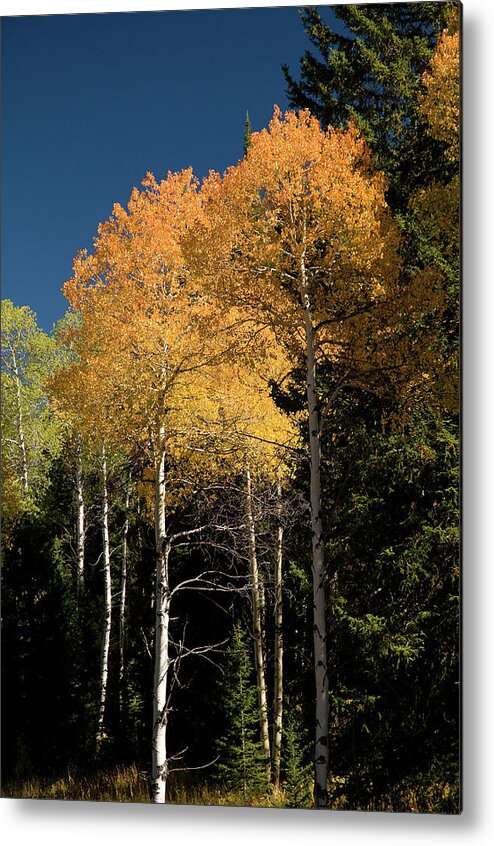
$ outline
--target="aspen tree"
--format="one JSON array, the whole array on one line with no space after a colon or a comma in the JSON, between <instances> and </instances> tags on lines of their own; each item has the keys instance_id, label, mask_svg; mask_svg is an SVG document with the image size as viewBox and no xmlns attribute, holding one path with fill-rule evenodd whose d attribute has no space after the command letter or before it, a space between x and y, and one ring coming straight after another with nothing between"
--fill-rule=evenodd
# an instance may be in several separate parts
<instances>
[{"instance_id":1,"label":"aspen tree","mask_svg":"<svg viewBox=\"0 0 494 846\"><path fill-rule=\"evenodd\" d=\"M125 669L125 639L126 617L127 586L128 574L128 548L129 514L132 476L130 472L125 492L124 515L124 522L122 534L121 574L120 581L119 614L119 709L120 719L122 722L124 710L124 691Z\"/></svg>"},{"instance_id":2,"label":"aspen tree","mask_svg":"<svg viewBox=\"0 0 494 846\"><path fill-rule=\"evenodd\" d=\"M458 10L450 16L449 28L440 33L433 56L422 78L423 90L419 97L419 112L428 122L428 135L444 144L444 154L439 160L443 166L439 179L433 178L410 197L409 208L421 237L419 243L419 256L425 266L418 275L428 287L437 286L444 292L445 306L435 311L434 320L437 352L444 357L443 371L433 385L427 384L436 408L446 408L456 414L458 410L459 386L460 236L460 171L459 167L460 137L460 37L458 29Z\"/></svg>"},{"instance_id":3,"label":"aspen tree","mask_svg":"<svg viewBox=\"0 0 494 846\"><path fill-rule=\"evenodd\" d=\"M283 535L282 512L282 482L279 477L276 482L276 516L277 520L276 533L275 566L275 576L274 581L275 603L274 673L273 740L273 782L275 789L279 789L283 723Z\"/></svg>"},{"instance_id":4,"label":"aspen tree","mask_svg":"<svg viewBox=\"0 0 494 846\"><path fill-rule=\"evenodd\" d=\"M168 769L166 735L169 705L169 637L170 605L169 560L173 539L168 530L167 515L175 500L188 495L172 470L188 464L215 472L215 450L231 450L233 437L243 444L246 437L262 440L255 430L256 426L266 431L265 423L249 410L249 404L261 402L261 390L246 383L236 386L228 374L238 359L245 375L254 362L267 361L275 347L270 326L230 304L226 307L217 300L214 290L203 284L205 276L191 274L182 249L187 232L192 231L203 210L195 181L190 170L158 182L149 174L140 191L134 188L127 209L116 204L111 219L100 225L92 254L81 252L74 262L74 275L63 289L73 309L81 314L82 324L72 332L79 357L75 369L79 385L84 384L84 395L78 399L89 420L104 428L106 441L131 455L135 449L146 455L153 473L156 570L155 613L155 660L151 795L156 803L165 801ZM267 732L267 706L261 693L267 763L269 767L269 736ZM59 397L63 391L62 381L75 401L69 368L59 386ZM244 469L248 461L245 451L239 447ZM239 403L239 389L244 391Z\"/></svg>"},{"instance_id":5,"label":"aspen tree","mask_svg":"<svg viewBox=\"0 0 494 846\"><path fill-rule=\"evenodd\" d=\"M103 441L101 452L102 514L101 522L102 526L104 586L104 615L103 636L101 654L100 697L96 737L96 755L100 753L105 734L104 727L107 695L112 608L112 597L108 510L108 480L106 447Z\"/></svg>"},{"instance_id":6,"label":"aspen tree","mask_svg":"<svg viewBox=\"0 0 494 846\"><path fill-rule=\"evenodd\" d=\"M2 384L2 458L4 491L10 487L19 513L33 506L36 498L46 481L46 471L51 458L59 454L62 437L60 422L51 415L44 381L56 372L58 363L55 340L37 327L35 313L27 306L17 307L8 299L1 302L1 362Z\"/></svg>"},{"instance_id":7,"label":"aspen tree","mask_svg":"<svg viewBox=\"0 0 494 846\"><path fill-rule=\"evenodd\" d=\"M72 358L48 383L53 406L59 417L69 429L77 419L77 431L74 438L75 442L76 526L76 593L80 616L83 610L85 554L85 507L82 478L82 450L92 456L98 468L101 496L101 555L103 578L103 613L99 675L99 695L95 734L95 749L97 757L101 752L104 740L107 736L106 721L112 618L112 581L109 524L109 501L108 440L114 432L104 413L104 401L95 381L88 380L88 363L84 361L82 344L77 351L81 354ZM73 344L76 332L82 332L82 325L76 329L72 327L65 329L66 341L70 337Z\"/></svg>"},{"instance_id":8,"label":"aspen tree","mask_svg":"<svg viewBox=\"0 0 494 846\"><path fill-rule=\"evenodd\" d=\"M264 763L267 784L271 778L271 755L270 748L266 676L263 641L263 630L261 616L261 607L262 601L257 556L255 527L252 504L252 484L250 468L246 469L246 474L245 508L248 531L249 557L253 612L253 632L255 663L257 678L260 718L261 737L264 756Z\"/></svg>"},{"instance_id":9,"label":"aspen tree","mask_svg":"<svg viewBox=\"0 0 494 846\"><path fill-rule=\"evenodd\" d=\"M152 762L152 797L155 802L165 802L168 768L166 735L169 707L169 633L171 593L169 578L169 560L173 539L168 530L167 514L176 497L187 496L168 471L211 451L211 425L222 435L215 389L218 363L239 339L232 339L223 324L216 343L212 343L211 328L218 325L215 303L191 280L181 254L180 235L191 225L200 208L194 179L190 170L170 175L158 184L149 174L141 191L134 189L127 208L116 205L111 218L100 226L92 254L80 253L74 263L74 274L64 289L72 307L81 314L81 325L72 331L79 360L59 379L58 396L78 404L90 427L103 427L106 442L131 455L136 449L145 456L153 475L156 572ZM76 385L85 387L82 395Z\"/></svg>"},{"instance_id":10,"label":"aspen tree","mask_svg":"<svg viewBox=\"0 0 494 846\"><path fill-rule=\"evenodd\" d=\"M326 610L321 480L321 430L339 391L349 380L368 382L382 371L383 361L372 349L381 338L387 338L387 324L379 320L379 304L396 291L398 237L384 200L385 178L371 172L368 151L353 125L346 131L321 131L318 121L307 112L285 114L276 109L268 130L253 134L246 158L222 177L212 173L202 188L207 219L195 233L192 252L210 268L211 284L247 312L254 311L268 323L295 365L301 358L305 363L310 473L310 496L314 621L313 625L316 708L315 754L315 807L327 807L329 700L328 696ZM329 362L333 377L332 394L322 396L316 370L321 362Z\"/></svg>"},{"instance_id":11,"label":"aspen tree","mask_svg":"<svg viewBox=\"0 0 494 846\"><path fill-rule=\"evenodd\" d=\"M452 161L458 161L459 151L460 107L460 35L458 29L458 13L455 9L455 13L448 29L444 29L439 37L434 53L422 79L424 90L419 96L419 111L429 124L429 133L434 139L447 143L447 157Z\"/></svg>"},{"instance_id":12,"label":"aspen tree","mask_svg":"<svg viewBox=\"0 0 494 846\"><path fill-rule=\"evenodd\" d=\"M84 590L84 578L85 538L85 509L83 485L82 458L82 452L81 439L77 435L76 440L75 473L76 503L76 590L78 602L80 608L82 603Z\"/></svg>"},{"instance_id":13,"label":"aspen tree","mask_svg":"<svg viewBox=\"0 0 494 846\"><path fill-rule=\"evenodd\" d=\"M235 452L229 456L229 466L237 467L245 481L244 488L245 515L248 543L248 553L252 610L252 626L259 706L260 734L264 755L265 771L268 784L272 778L274 787L279 786L283 697L282 660L282 532L280 521L282 480L287 468L287 452L298 443L298 433L293 421L277 408L270 394L269 383L280 379L289 364L273 345L262 359L249 361L249 368L240 360L218 372L217 398L226 428L222 436L227 442L233 440L235 444ZM277 519L274 569L275 613L275 643L274 662L275 690L273 698L273 744L269 739L268 695L266 674L265 635L262 610L264 602L257 550L254 486L259 481L275 482L277 490Z\"/></svg>"}]
</instances>

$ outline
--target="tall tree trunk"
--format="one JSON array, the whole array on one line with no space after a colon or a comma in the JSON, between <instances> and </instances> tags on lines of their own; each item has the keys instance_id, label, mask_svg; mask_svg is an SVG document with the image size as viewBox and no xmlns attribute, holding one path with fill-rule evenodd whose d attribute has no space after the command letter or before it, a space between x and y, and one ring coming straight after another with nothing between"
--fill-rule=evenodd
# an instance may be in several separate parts
<instances>
[{"instance_id":1,"label":"tall tree trunk","mask_svg":"<svg viewBox=\"0 0 494 846\"><path fill-rule=\"evenodd\" d=\"M283 623L282 586L283 574L282 570L283 558L283 527L281 519L282 497L282 491L281 480L277 481L277 501L276 505L277 521L276 553L275 562L275 615L274 664L274 719L273 742L273 783L275 788L279 788L281 755L283 711Z\"/></svg>"},{"instance_id":2,"label":"tall tree trunk","mask_svg":"<svg viewBox=\"0 0 494 846\"><path fill-rule=\"evenodd\" d=\"M250 470L246 470L246 487L245 506L249 545L249 558L252 598L254 650L259 706L261 739L264 755L266 777L268 785L271 777L270 750L268 716L266 679L262 638L261 608L262 604L261 589L259 579L256 545L255 524L253 515L252 498L252 484Z\"/></svg>"},{"instance_id":3,"label":"tall tree trunk","mask_svg":"<svg viewBox=\"0 0 494 846\"><path fill-rule=\"evenodd\" d=\"M101 685L100 702L96 743L96 754L100 752L102 742L104 738L104 725L108 677L111 624L112 595L111 588L110 550L109 535L108 510L108 490L107 469L106 450L104 445L102 451L102 483L103 503L102 524L103 546L104 592L104 624L101 660Z\"/></svg>"},{"instance_id":4,"label":"tall tree trunk","mask_svg":"<svg viewBox=\"0 0 494 846\"><path fill-rule=\"evenodd\" d=\"M326 808L328 803L327 784L329 766L328 745L329 705L329 695L327 667L326 603L324 581L324 548L322 535L320 466L321 462L320 425L320 417L316 383L316 369L315 342L310 300L308 294L304 256L302 255L300 266L300 290L305 320L307 395L309 422L310 466L310 503L312 542L313 611L314 615L313 631L316 698L314 759L315 771L314 799L316 808Z\"/></svg>"},{"instance_id":5,"label":"tall tree trunk","mask_svg":"<svg viewBox=\"0 0 494 846\"><path fill-rule=\"evenodd\" d=\"M155 468L155 538L156 550L155 631L155 653L153 707L152 768L152 780L151 789L153 803L165 803L168 768L166 740L166 733L168 713L167 702L167 688L169 661L169 634L170 596L168 566L170 548L166 538L165 481L165 464L164 427L161 426L159 435L160 455Z\"/></svg>"},{"instance_id":6,"label":"tall tree trunk","mask_svg":"<svg viewBox=\"0 0 494 846\"><path fill-rule=\"evenodd\" d=\"M76 448L76 464L75 473L76 495L76 552L77 556L76 569L76 592L78 605L80 611L83 598L84 588L84 569L85 547L85 510L83 494L82 467L82 455L80 439L78 437Z\"/></svg>"},{"instance_id":7,"label":"tall tree trunk","mask_svg":"<svg viewBox=\"0 0 494 846\"><path fill-rule=\"evenodd\" d=\"M119 614L119 716L121 722L123 717L124 699L125 654L125 620L126 604L127 582L127 569L128 547L127 542L129 527L129 510L131 486L131 478L129 472L129 479L126 491L125 504L125 517L122 534L122 549L121 572Z\"/></svg>"},{"instance_id":8,"label":"tall tree trunk","mask_svg":"<svg viewBox=\"0 0 494 846\"><path fill-rule=\"evenodd\" d=\"M25 442L24 425L23 418L21 392L21 381L16 356L14 350L12 350L14 373L15 371L17 408L17 421L18 439L21 461L21 486L24 494L27 494L29 490L29 477L26 446Z\"/></svg>"}]
</instances>

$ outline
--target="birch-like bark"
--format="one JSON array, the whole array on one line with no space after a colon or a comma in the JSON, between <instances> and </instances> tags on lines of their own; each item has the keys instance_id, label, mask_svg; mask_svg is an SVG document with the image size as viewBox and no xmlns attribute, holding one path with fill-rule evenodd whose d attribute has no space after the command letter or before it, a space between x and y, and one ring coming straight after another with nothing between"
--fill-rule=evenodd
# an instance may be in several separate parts
<instances>
[{"instance_id":1,"label":"birch-like bark","mask_svg":"<svg viewBox=\"0 0 494 846\"><path fill-rule=\"evenodd\" d=\"M328 743L329 711L329 694L327 668L327 653L326 606L324 582L324 550L322 534L321 503L321 470L320 418L316 382L316 367L315 342L310 300L308 292L304 255L302 254L300 265L300 290L305 322L307 397L309 421L310 465L310 504L312 539L313 616L314 661L316 697L314 762L315 769L314 799L316 808L326 808L328 803L327 784L329 766Z\"/></svg>"},{"instance_id":2,"label":"birch-like bark","mask_svg":"<svg viewBox=\"0 0 494 846\"><path fill-rule=\"evenodd\" d=\"M122 720L124 704L124 687L125 665L125 624L127 581L127 568L128 546L127 542L129 527L129 511L131 484L129 474L129 482L126 490L125 505L125 517L122 534L122 551L121 570L120 591L119 614L119 710L120 720Z\"/></svg>"},{"instance_id":3,"label":"birch-like bark","mask_svg":"<svg viewBox=\"0 0 494 846\"><path fill-rule=\"evenodd\" d=\"M271 777L270 750L266 679L262 638L262 632L261 613L262 601L257 559L255 525L252 504L252 486L250 470L246 470L246 486L245 507L249 546L249 558L252 598L254 651L257 680L261 741L263 748L266 778L268 785Z\"/></svg>"},{"instance_id":4,"label":"birch-like bark","mask_svg":"<svg viewBox=\"0 0 494 846\"><path fill-rule=\"evenodd\" d=\"M165 481L165 448L164 427L161 426L159 435L160 453L155 469L155 537L156 559L155 622L155 652L153 706L152 771L151 795L153 803L166 803L166 787L168 770L166 736L167 720L168 716L167 699L169 656L169 636L170 594L168 570L168 564L170 548L166 538Z\"/></svg>"},{"instance_id":5,"label":"birch-like bark","mask_svg":"<svg viewBox=\"0 0 494 846\"><path fill-rule=\"evenodd\" d=\"M81 443L78 438L76 449L76 462L75 473L76 495L76 553L77 557L76 566L76 592L78 605L80 610L83 597L84 589L84 569L85 547L85 510L83 492Z\"/></svg>"},{"instance_id":6,"label":"birch-like bark","mask_svg":"<svg viewBox=\"0 0 494 846\"><path fill-rule=\"evenodd\" d=\"M275 788L279 788L282 738L283 706L283 621L282 590L283 574L282 570L283 560L283 527L281 519L282 497L282 491L281 480L277 481L277 501L276 506L277 524L276 550L274 579L275 601L274 671L274 718L273 741L273 784Z\"/></svg>"},{"instance_id":7,"label":"birch-like bark","mask_svg":"<svg viewBox=\"0 0 494 846\"><path fill-rule=\"evenodd\" d=\"M29 477L26 446L25 441L24 426L22 409L21 388L21 381L17 364L17 359L14 351L12 348L12 358L16 384L17 414L17 418L18 440L21 458L21 484L24 495L29 492Z\"/></svg>"},{"instance_id":8,"label":"birch-like bark","mask_svg":"<svg viewBox=\"0 0 494 846\"><path fill-rule=\"evenodd\" d=\"M104 738L104 725L108 679L109 654L110 644L112 598L111 584L110 551L108 513L108 490L107 469L106 450L104 445L102 451L102 485L103 501L102 524L103 548L104 594L104 622L101 661L101 683L100 702L96 742L96 754L100 752L102 742Z\"/></svg>"}]
</instances>

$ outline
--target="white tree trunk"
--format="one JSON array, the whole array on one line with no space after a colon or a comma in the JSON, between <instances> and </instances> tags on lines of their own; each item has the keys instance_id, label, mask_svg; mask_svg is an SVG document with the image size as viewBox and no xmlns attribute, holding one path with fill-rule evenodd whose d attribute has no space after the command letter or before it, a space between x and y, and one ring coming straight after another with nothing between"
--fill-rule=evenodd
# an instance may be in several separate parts
<instances>
[{"instance_id":1,"label":"white tree trunk","mask_svg":"<svg viewBox=\"0 0 494 846\"><path fill-rule=\"evenodd\" d=\"M316 808L326 808L328 803L327 784L329 765L328 742L329 710L329 696L327 663L326 603L324 581L324 549L322 536L320 467L321 463L320 419L316 380L315 342L310 300L308 294L304 258L302 257L300 268L300 289L305 320L307 395L309 422L310 466L310 504L312 539L313 606L314 620L313 626L316 699L314 760L315 771L314 799Z\"/></svg>"},{"instance_id":2,"label":"white tree trunk","mask_svg":"<svg viewBox=\"0 0 494 846\"><path fill-rule=\"evenodd\" d=\"M29 477L26 446L25 442L24 425L23 418L21 392L21 381L17 364L16 356L14 350L12 350L13 362L13 367L15 375L16 387L17 411L17 419L18 439L21 461L21 486L24 494L27 494L29 490Z\"/></svg>"},{"instance_id":3,"label":"white tree trunk","mask_svg":"<svg viewBox=\"0 0 494 846\"><path fill-rule=\"evenodd\" d=\"M105 736L104 728L108 675L111 623L112 598L111 583L110 554L108 513L108 492L106 451L103 445L102 454L102 481L103 503L102 523L103 549L104 593L104 622L101 664L101 683L100 702L96 742L96 754L100 752L102 742Z\"/></svg>"},{"instance_id":4,"label":"white tree trunk","mask_svg":"<svg viewBox=\"0 0 494 846\"><path fill-rule=\"evenodd\" d=\"M248 529L250 573L252 597L254 650L259 706L261 739L264 755L266 779L269 785L271 774L269 731L266 680L264 661L261 614L262 601L257 559L255 527L252 504L252 486L250 470L246 470L246 493L245 502L246 520Z\"/></svg>"},{"instance_id":5,"label":"white tree trunk","mask_svg":"<svg viewBox=\"0 0 494 846\"><path fill-rule=\"evenodd\" d=\"M156 546L155 641L153 708L153 719L151 793L153 803L166 803L166 787L168 770L166 736L168 712L167 703L167 688L169 661L169 637L170 595L168 569L169 547L166 536L165 483L165 462L164 427L160 431L160 456L155 469L155 542Z\"/></svg>"},{"instance_id":6,"label":"white tree trunk","mask_svg":"<svg viewBox=\"0 0 494 846\"><path fill-rule=\"evenodd\" d=\"M273 783L275 788L279 788L280 775L283 711L283 618L282 595L283 573L282 569L283 561L283 526L281 521L282 491L281 481L277 481L277 497L276 510L278 523L277 528L274 582L275 594L275 631L274 654L274 719L273 742Z\"/></svg>"},{"instance_id":7,"label":"white tree trunk","mask_svg":"<svg viewBox=\"0 0 494 846\"><path fill-rule=\"evenodd\" d=\"M84 569L85 547L85 510L83 494L82 467L82 460L80 439L77 439L76 454L75 482L76 486L76 548L77 561L76 564L76 591L78 604L80 609L84 591Z\"/></svg>"},{"instance_id":8,"label":"white tree trunk","mask_svg":"<svg viewBox=\"0 0 494 846\"><path fill-rule=\"evenodd\" d=\"M129 527L129 511L131 484L129 475L129 481L126 492L125 505L125 518L122 535L122 551L121 572L120 591L119 614L119 713L121 721L123 715L124 697L125 655L125 620L126 604L127 582L127 567L128 547L127 542Z\"/></svg>"}]
</instances>

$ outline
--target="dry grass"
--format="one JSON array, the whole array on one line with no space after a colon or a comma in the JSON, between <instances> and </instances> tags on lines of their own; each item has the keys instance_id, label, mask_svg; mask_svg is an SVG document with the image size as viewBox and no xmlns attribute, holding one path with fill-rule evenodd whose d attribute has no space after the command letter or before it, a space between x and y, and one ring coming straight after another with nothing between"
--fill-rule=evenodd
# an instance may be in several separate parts
<instances>
[{"instance_id":1,"label":"dry grass","mask_svg":"<svg viewBox=\"0 0 494 846\"><path fill-rule=\"evenodd\" d=\"M85 774L69 769L65 775L55 780L35 778L3 784L1 795L6 798L24 798L135 803L149 803L148 774L133 766L118 767L89 774ZM186 777L171 776L167 786L167 800L169 804L228 806L272 807L281 808L286 807L283 790L271 794L245 796L240 793L228 792L220 787L188 783ZM458 790L446 784L432 784L415 789L403 784L390 796L369 804L359 810L422 813L458 813ZM343 811L350 807L344 796L340 794L337 800L330 789L330 807Z\"/></svg>"},{"instance_id":2,"label":"dry grass","mask_svg":"<svg viewBox=\"0 0 494 846\"><path fill-rule=\"evenodd\" d=\"M54 780L39 778L34 778L9 782L2 785L2 796L6 798L27 798L111 802L130 802L149 803L148 773L140 772L135 765L127 767L118 767L85 775L69 769L65 775ZM219 787L210 787L206 785L188 785L185 779L171 776L167 786L167 801L171 804L184 804L238 806L244 805L264 807L283 807L283 794L245 797L245 796L222 791Z\"/></svg>"},{"instance_id":3,"label":"dry grass","mask_svg":"<svg viewBox=\"0 0 494 846\"><path fill-rule=\"evenodd\" d=\"M124 768L118 767L110 770L84 775L69 769L65 775L55 780L36 778L12 782L2 785L2 797L93 801L120 802L149 802L149 796L147 775L138 771L137 767L131 766Z\"/></svg>"}]
</instances>

